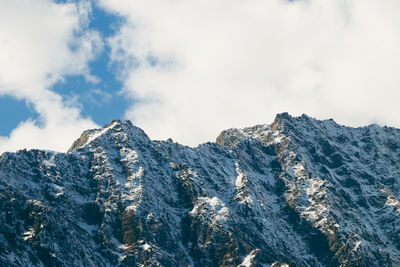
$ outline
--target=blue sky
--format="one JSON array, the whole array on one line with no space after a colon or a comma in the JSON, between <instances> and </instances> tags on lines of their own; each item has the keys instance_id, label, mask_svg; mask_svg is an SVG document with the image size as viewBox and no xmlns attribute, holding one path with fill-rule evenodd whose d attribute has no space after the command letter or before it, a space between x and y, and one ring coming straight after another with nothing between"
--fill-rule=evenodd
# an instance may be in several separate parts
<instances>
[{"instance_id":1,"label":"blue sky","mask_svg":"<svg viewBox=\"0 0 400 267\"><path fill-rule=\"evenodd\" d=\"M37 115L32 107L31 109L24 100L17 100L9 96L0 96L0 114L2 114L0 131L0 135L4 136L9 134L14 128L16 128L21 121L24 121L32 117L36 117Z\"/></svg>"},{"instance_id":2,"label":"blue sky","mask_svg":"<svg viewBox=\"0 0 400 267\"><path fill-rule=\"evenodd\" d=\"M321 119L333 118L340 123L359 127L373 122L399 127L400 69L400 2L396 0L383 1L373 0L328 0L322 2L318 0L254 0L186 1L164 0L135 1L129 0L38 0L34 1L3 0L0 6L0 152L29 148L38 148L65 151L84 129L100 127L114 119L128 119L143 129L154 139L172 139L191 146L214 139L223 129L271 123L277 113L286 111L294 115L306 114Z\"/></svg>"},{"instance_id":3,"label":"blue sky","mask_svg":"<svg viewBox=\"0 0 400 267\"><path fill-rule=\"evenodd\" d=\"M92 61L88 63L91 74L98 78L99 82L94 84L89 82L81 75L67 76L64 81L59 82L52 87L53 90L64 96L64 98L70 98L77 97L82 109L82 116L87 117L91 117L98 125L104 125L115 119L122 119L128 104L123 95L119 93L122 87L122 83L118 79L118 75L115 64L111 63L109 58L110 50L110 46L105 46L101 53ZM91 9L89 29L98 31L101 35L105 39L113 35L124 21L122 17L108 13L94 3Z\"/></svg>"},{"instance_id":4,"label":"blue sky","mask_svg":"<svg viewBox=\"0 0 400 267\"><path fill-rule=\"evenodd\" d=\"M51 87L52 90L60 94L65 99L77 99L83 117L91 117L98 125L104 125L115 119L122 119L129 103L125 99L123 95L119 93L122 87L122 83L118 79L118 74L109 59L110 50L109 46L105 46L101 53L92 61L88 63L91 74L99 78L100 82L96 83L88 82L83 75L73 75L65 76L63 80L58 82ZM9 96L5 95L0 97L0 110L1 114L7 114L2 120L0 128L0 135L5 136L18 126L19 123L28 119L38 119L38 115L32 107L24 100L19 100ZM91 11L89 28L100 32L103 38L106 38L113 35L124 20L122 17L108 13L97 5L93 3ZM69 1L55 1L59 3L65 3Z\"/></svg>"}]
</instances>

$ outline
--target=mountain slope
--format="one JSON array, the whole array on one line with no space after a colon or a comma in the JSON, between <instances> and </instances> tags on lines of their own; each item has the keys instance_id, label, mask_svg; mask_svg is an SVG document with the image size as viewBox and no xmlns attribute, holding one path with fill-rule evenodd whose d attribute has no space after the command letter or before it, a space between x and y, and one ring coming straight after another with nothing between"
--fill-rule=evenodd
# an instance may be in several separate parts
<instances>
[{"instance_id":1,"label":"mountain slope","mask_svg":"<svg viewBox=\"0 0 400 267\"><path fill-rule=\"evenodd\" d=\"M153 141L141 130L128 122L114 121L102 129L85 131L67 153L34 150L3 154L0 159L0 265L11 266L216 266L337 266L400 266L400 160L400 130L374 125L358 128L343 127L331 120L319 121L306 116L292 117L285 113L278 115L272 125L263 125L242 129L232 129L222 132L215 143L202 144L195 148L187 147L171 141Z\"/></svg>"}]
</instances>

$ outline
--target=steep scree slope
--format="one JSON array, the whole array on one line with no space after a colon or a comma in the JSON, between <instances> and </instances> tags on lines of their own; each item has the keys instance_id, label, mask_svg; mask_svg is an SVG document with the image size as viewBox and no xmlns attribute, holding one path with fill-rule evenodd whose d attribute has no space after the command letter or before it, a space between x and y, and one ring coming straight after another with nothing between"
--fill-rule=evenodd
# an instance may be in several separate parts
<instances>
[{"instance_id":1,"label":"steep scree slope","mask_svg":"<svg viewBox=\"0 0 400 267\"><path fill-rule=\"evenodd\" d=\"M85 131L67 153L35 150L4 153L0 158L0 266L288 266L400 266L400 129L375 126L352 128L339 125L332 120L320 121L306 116L296 117L284 113L278 115L272 124L240 129L232 129L222 132L215 143L206 143L193 148L169 141L153 141L141 130L128 122L114 121L102 129Z\"/></svg>"}]
</instances>

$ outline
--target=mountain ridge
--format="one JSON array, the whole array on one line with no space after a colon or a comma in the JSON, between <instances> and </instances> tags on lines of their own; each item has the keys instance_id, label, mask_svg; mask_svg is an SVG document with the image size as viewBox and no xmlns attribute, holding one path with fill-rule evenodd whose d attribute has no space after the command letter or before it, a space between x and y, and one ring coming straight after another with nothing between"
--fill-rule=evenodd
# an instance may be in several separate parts
<instances>
[{"instance_id":1,"label":"mountain ridge","mask_svg":"<svg viewBox=\"0 0 400 267\"><path fill-rule=\"evenodd\" d=\"M376 125L354 128L340 125L331 120L320 121L307 116L293 117L286 113L278 114L272 124L223 131L215 141L189 148L171 141L152 141L143 131L128 121L123 122L115 120L101 129L85 131L73 144L68 153L34 150L3 154L0 158L0 237L0 264L34 266L86 265L91 266L222 266L295 266L396 266L400 265L400 241L399 237L400 209L399 195L400 189L400 130Z\"/></svg>"}]
</instances>

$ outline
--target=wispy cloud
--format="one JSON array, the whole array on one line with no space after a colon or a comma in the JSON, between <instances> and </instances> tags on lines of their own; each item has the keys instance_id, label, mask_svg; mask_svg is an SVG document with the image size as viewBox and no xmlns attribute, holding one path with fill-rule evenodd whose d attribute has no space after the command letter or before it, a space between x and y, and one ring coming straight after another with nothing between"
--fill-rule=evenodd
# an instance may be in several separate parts
<instances>
[{"instance_id":1,"label":"wispy cloud","mask_svg":"<svg viewBox=\"0 0 400 267\"><path fill-rule=\"evenodd\" d=\"M92 74L88 63L100 58L99 64L108 64L113 70L106 75L116 75L123 83L122 94L131 100L132 104L125 116L144 129L154 138L164 139L170 137L187 144L193 145L214 139L222 129L270 122L277 112L288 111L294 114L304 113L321 118L333 117L341 123L359 125L376 122L400 126L398 115L400 55L400 2L396 0L379 1L375 0L299 0L295 1L277 0L235 0L205 1L155 0L147 1L125 0L102 0L96 1L104 10L92 7L90 1L65 1L58 3L48 0L27 1L23 0L0 0L0 94L27 101L40 117L23 122L7 137L0 137L0 152L22 148L41 148L65 151L71 142L85 129L98 126L90 119L82 116L82 108L89 116L92 109L85 109L88 103L121 111L124 107L112 107L117 102L109 87L102 85L101 70L97 77ZM62 91L62 79L84 76L89 85L84 93L78 90ZM106 18L104 11L121 18L110 30L91 14L92 9ZM119 83L113 82L111 87L120 87ZM101 36L108 36L106 44ZM112 62L106 61L109 54Z\"/></svg>"},{"instance_id":2,"label":"wispy cloud","mask_svg":"<svg viewBox=\"0 0 400 267\"><path fill-rule=\"evenodd\" d=\"M0 2L0 95L8 95L20 99L24 99L31 104L40 117L36 121L30 120L21 123L9 136L0 138L0 152L11 151L22 148L40 148L58 150L66 150L71 142L85 129L97 126L91 119L81 117L79 108L75 105L68 104L60 95L49 89L54 84L67 75L84 75L89 80L95 82L96 78L91 75L87 64L102 50L103 43L98 32L87 30L89 14L91 9L90 2L82 1L76 4L70 2L62 4L57 4L49 0L26 1L22 0L5 0Z\"/></svg>"},{"instance_id":3,"label":"wispy cloud","mask_svg":"<svg viewBox=\"0 0 400 267\"><path fill-rule=\"evenodd\" d=\"M123 66L124 93L137 102L125 115L147 131L155 138L173 137L190 145L213 139L224 128L270 122L277 112L288 111L294 114L306 113L322 118L333 117L343 124L359 125L375 121L400 126L398 115L400 55L400 2L396 0L381 1L375 0L310 0L306 1L260 0L183 1L169 0L145 1L119 0L99 0L103 7L126 18L126 22L115 36L109 39L109 45L113 48L112 59Z\"/></svg>"}]
</instances>

